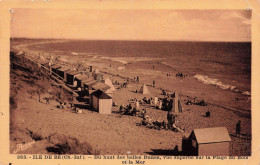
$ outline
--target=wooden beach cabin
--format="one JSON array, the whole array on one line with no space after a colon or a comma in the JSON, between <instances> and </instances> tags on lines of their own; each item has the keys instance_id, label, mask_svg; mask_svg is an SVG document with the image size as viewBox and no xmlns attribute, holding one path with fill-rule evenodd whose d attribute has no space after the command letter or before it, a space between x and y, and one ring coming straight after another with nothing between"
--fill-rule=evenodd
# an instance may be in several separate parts
<instances>
[{"instance_id":1,"label":"wooden beach cabin","mask_svg":"<svg viewBox=\"0 0 260 165\"><path fill-rule=\"evenodd\" d=\"M79 72L77 71L67 71L65 72L66 74L66 79L65 79L67 84L72 85L73 85L74 79L75 81L75 76L79 74Z\"/></svg>"},{"instance_id":2,"label":"wooden beach cabin","mask_svg":"<svg viewBox=\"0 0 260 165\"><path fill-rule=\"evenodd\" d=\"M90 105L97 111L101 114L110 114L112 110L112 98L105 93L100 90L96 90L95 92L91 93L90 100Z\"/></svg>"},{"instance_id":3,"label":"wooden beach cabin","mask_svg":"<svg viewBox=\"0 0 260 165\"><path fill-rule=\"evenodd\" d=\"M75 80L73 80L77 82L76 88L77 87L82 87L82 81L87 80L85 79L89 79L88 76L81 74L75 76Z\"/></svg>"},{"instance_id":4,"label":"wooden beach cabin","mask_svg":"<svg viewBox=\"0 0 260 165\"><path fill-rule=\"evenodd\" d=\"M97 81L93 79L89 79L89 80L83 82L83 85L84 89L91 90L93 90L92 86L97 83L99 83Z\"/></svg>"},{"instance_id":5,"label":"wooden beach cabin","mask_svg":"<svg viewBox=\"0 0 260 165\"><path fill-rule=\"evenodd\" d=\"M231 139L228 132L226 127L213 127L215 128L210 128L194 129L187 140L183 146L183 150L187 155L210 156L229 156L229 147L231 140Z\"/></svg>"},{"instance_id":6,"label":"wooden beach cabin","mask_svg":"<svg viewBox=\"0 0 260 165\"><path fill-rule=\"evenodd\" d=\"M82 88L87 89L87 87L86 83L90 82L91 81L95 81L92 77L88 77L87 75L88 79L84 79L82 82Z\"/></svg>"},{"instance_id":7,"label":"wooden beach cabin","mask_svg":"<svg viewBox=\"0 0 260 165\"><path fill-rule=\"evenodd\" d=\"M62 66L61 68L57 69L57 74L65 80L66 80L66 76L65 72L70 70L70 68L66 66Z\"/></svg>"},{"instance_id":8,"label":"wooden beach cabin","mask_svg":"<svg viewBox=\"0 0 260 165\"><path fill-rule=\"evenodd\" d=\"M104 92L110 88L109 86L103 83L101 83L97 82L99 83L93 84L92 88L95 90L100 90Z\"/></svg>"},{"instance_id":9,"label":"wooden beach cabin","mask_svg":"<svg viewBox=\"0 0 260 165\"><path fill-rule=\"evenodd\" d=\"M57 73L57 69L61 68L61 65L55 64L56 65L51 65L50 68L51 70L51 74L56 76Z\"/></svg>"}]
</instances>

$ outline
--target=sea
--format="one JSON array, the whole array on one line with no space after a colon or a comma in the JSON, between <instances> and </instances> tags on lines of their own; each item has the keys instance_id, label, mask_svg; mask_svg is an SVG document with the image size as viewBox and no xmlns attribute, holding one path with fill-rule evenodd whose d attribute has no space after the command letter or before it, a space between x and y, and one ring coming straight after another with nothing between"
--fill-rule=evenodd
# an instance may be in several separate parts
<instances>
[{"instance_id":1,"label":"sea","mask_svg":"<svg viewBox=\"0 0 260 165\"><path fill-rule=\"evenodd\" d=\"M228 90L250 96L251 94L251 42L197 42L175 41L117 41L95 40L69 40L66 42L48 43L29 46L29 49L43 51L58 52L61 54L75 56L80 55L87 56L91 55L97 58L110 59L127 58L141 59L149 61L153 60L160 61L159 65L166 65L171 72L181 72L188 75L197 80L207 85L214 85L224 90ZM123 61L123 63L127 63L127 61Z\"/></svg>"}]
</instances>

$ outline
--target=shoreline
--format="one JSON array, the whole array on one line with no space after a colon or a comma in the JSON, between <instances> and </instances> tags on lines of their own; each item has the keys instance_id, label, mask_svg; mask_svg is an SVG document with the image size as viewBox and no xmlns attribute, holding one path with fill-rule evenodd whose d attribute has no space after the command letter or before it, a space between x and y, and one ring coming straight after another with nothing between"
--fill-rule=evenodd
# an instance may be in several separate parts
<instances>
[{"instance_id":1,"label":"shoreline","mask_svg":"<svg viewBox=\"0 0 260 165\"><path fill-rule=\"evenodd\" d=\"M113 99L117 105L127 104L129 99L137 98L141 98L144 96L133 92L142 84L152 85L152 80L155 80L155 88L148 86L153 98L155 95L160 96L161 88L173 91L178 91L183 96L181 97L184 112L178 115L179 126L185 129L188 134L192 129L197 128L220 126L225 126L230 132L234 132L234 125L237 120L242 120L246 125L242 128L243 132L250 130L251 135L251 107L250 103L251 99L246 99L249 97L243 95L231 92L227 90L219 89L216 86L208 85L199 82L192 77L188 77L181 79L174 76L167 77L163 71L155 71L151 69L137 69L137 66L133 64L128 64L125 66L115 61L111 61L111 69L105 58L104 62L99 59L91 59L84 63L84 67L93 62L99 61L96 65L103 73L109 70L114 76L105 75L113 80L123 80L115 75L119 74L125 77L132 78L138 75L141 80L139 84L134 83L130 83L128 88L124 88L117 91L113 94ZM91 121L95 123L108 131L110 127L115 129L111 131L114 132L119 129L122 135L126 133L126 132L113 124L123 122L125 127L129 129L132 134L127 133L130 138L125 143L133 145L146 136L138 134L137 140L131 140L136 134L134 133L137 129L139 133L148 133L150 138L154 132L157 136L157 141L167 143L160 147L171 149L176 145L180 145L180 134L163 130L163 135L167 136L167 140L163 140L161 135L155 130L150 130L146 128L138 127L133 123L140 121L139 119L134 117L126 116L121 117L116 114L112 114L112 118L110 122L111 115L107 116L101 116L97 113L86 111L85 113L92 116L92 117L105 119L101 125L95 121ZM117 145L113 143L108 149L112 151L107 151L105 146L108 145L105 141L100 148L102 152L100 154L120 154L124 149L124 142L117 147L122 149L115 148ZM203 98L210 105L205 107L195 106L194 107L183 105L188 98L195 98L193 97ZM148 114L155 120L164 121L166 116L166 111L156 110L151 107L147 107ZM151 147L153 142L152 141L142 142L149 145L142 149L137 146L133 146L134 154L142 154L149 151L149 147ZM92 145L98 142L102 136L106 136L102 131L98 133L100 134L98 139L90 135L86 135L89 141ZM83 114L85 116L80 118L80 124L83 128L82 130L75 125L71 127L80 131L84 131L84 124L82 123L87 116ZM202 116L209 108L213 116L211 119L207 119ZM178 135L172 145L168 146L169 140ZM75 63L82 58L76 57L69 63L71 64ZM111 134L110 143L114 137L118 143L119 139ZM75 134L76 132L69 128L69 134ZM126 67L119 71L118 72L118 67ZM113 107L113 111L118 111L117 107ZM73 120L79 117L73 115ZM81 141L85 138L79 135ZM156 143L155 145L158 147L162 144ZM63 132L62 130L56 129L57 132ZM236 96L240 98L240 100L235 100ZM91 126L85 126L90 128L95 132ZM147 67L152 65L147 63ZM45 105L39 104L39 107ZM60 115L64 116L62 111ZM120 137L121 138L125 137L125 135ZM26 51L30 51L28 48ZM71 114L65 114L66 116ZM109 128L107 125L109 122ZM34 119L29 119L33 121Z\"/></svg>"}]
</instances>

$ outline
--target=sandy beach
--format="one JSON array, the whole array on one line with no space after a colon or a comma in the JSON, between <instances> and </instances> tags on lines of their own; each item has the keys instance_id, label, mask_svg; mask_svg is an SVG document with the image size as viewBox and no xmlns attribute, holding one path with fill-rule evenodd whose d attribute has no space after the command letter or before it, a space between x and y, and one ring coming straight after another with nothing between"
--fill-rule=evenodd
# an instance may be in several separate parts
<instances>
[{"instance_id":1,"label":"sandy beach","mask_svg":"<svg viewBox=\"0 0 260 165\"><path fill-rule=\"evenodd\" d=\"M181 153L182 137L187 136L195 129L199 128L222 127L226 127L232 140L229 151L230 155L251 155L251 140L246 138L251 136L251 96L229 90L222 89L215 85L209 85L197 80L192 75L182 78L174 76L178 72L172 69L167 65L161 64L161 57L147 58L127 57L105 58L101 56L93 54L82 54L74 52L70 52L70 56L58 52L31 50L30 48L35 45L42 46L47 43L58 42L67 42L66 40L46 41L37 41L11 41L11 50L22 51L30 56L40 56L46 59L53 55L55 59L55 63L60 63L75 68L79 62L85 67L92 66L99 69L106 79L108 76L113 82L118 81L121 83L128 78L130 82L127 88L121 88L116 90L113 94L112 99L116 106L113 106L112 113L108 115L103 115L85 108L82 114L73 113L69 106L63 109L57 108L58 102L54 100L47 104L43 101L39 102L37 94L32 95L29 91L34 91L41 87L44 91L40 98L54 96L54 91L62 90L52 84L50 80L46 77L38 75L32 71L26 71L19 69L11 69L10 76L10 97L14 97L16 106L11 106L10 129L10 152L13 153L16 149L16 145L24 142L27 143L32 141L31 131L40 136L42 140L37 140L31 147L17 153L49 154L54 153L46 148L54 146L49 139L54 135L61 135L67 137L77 137L81 144L85 142L92 146L92 154L97 153L103 155L115 155L120 154L125 155L129 151L135 155L177 155ZM118 113L120 105L127 105L133 103L128 100L135 99L140 100L145 97L150 98L158 97L163 99L162 88L170 93L174 92L179 93L183 112L177 115L177 121L176 125L185 132L173 132L175 131L160 129L162 130L150 129L139 125L142 118L135 116L122 115ZM160 110L151 105L145 104L140 106L146 109L151 120L160 122L167 121L167 111ZM189 100L193 100L195 97L206 100L207 106L191 105L184 104ZM139 89L143 84L147 85L150 92L149 96L134 92ZM236 138L235 134L236 122L241 121L241 136ZM26 68L25 64L18 60L12 60L17 64ZM204 117L207 111L211 111L211 117ZM136 76L140 78L139 82L133 81ZM179 152L174 151L177 145ZM153 87L153 81L155 81L155 87Z\"/></svg>"}]
</instances>

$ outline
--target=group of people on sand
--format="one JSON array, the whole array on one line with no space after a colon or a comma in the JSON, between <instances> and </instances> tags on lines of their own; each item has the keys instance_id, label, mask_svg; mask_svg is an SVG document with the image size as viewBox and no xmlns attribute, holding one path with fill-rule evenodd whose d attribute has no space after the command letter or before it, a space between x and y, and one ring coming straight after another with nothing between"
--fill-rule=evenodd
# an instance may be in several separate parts
<instances>
[{"instance_id":1,"label":"group of people on sand","mask_svg":"<svg viewBox=\"0 0 260 165\"><path fill-rule=\"evenodd\" d=\"M124 105L120 105L119 109L119 113L124 114L122 115L127 115L143 117L146 112L146 111L144 108L141 112L140 104L148 104L152 103L153 98L147 99L146 97L142 98L144 99L138 100L136 98L129 100L128 99L129 104L125 106ZM131 103L131 102L135 104L133 106Z\"/></svg>"},{"instance_id":2,"label":"group of people on sand","mask_svg":"<svg viewBox=\"0 0 260 165\"><path fill-rule=\"evenodd\" d=\"M182 78L187 77L187 74L183 74L182 72L178 72L176 75L176 77L178 77Z\"/></svg>"},{"instance_id":3,"label":"group of people on sand","mask_svg":"<svg viewBox=\"0 0 260 165\"><path fill-rule=\"evenodd\" d=\"M199 100L197 99L199 98L195 97L193 102L189 99L186 103L186 105L192 105L193 104L203 106L207 106L207 104L205 100L203 99Z\"/></svg>"},{"instance_id":4,"label":"group of people on sand","mask_svg":"<svg viewBox=\"0 0 260 165\"><path fill-rule=\"evenodd\" d=\"M123 83L118 82L120 81L116 81L112 84L116 85L120 85L120 88L127 88L127 87L129 83L129 79L128 78L124 80Z\"/></svg>"},{"instance_id":5,"label":"group of people on sand","mask_svg":"<svg viewBox=\"0 0 260 165\"><path fill-rule=\"evenodd\" d=\"M162 122L157 121L159 120L153 121L152 121L150 117L147 115L143 116L143 118L140 123L140 125L142 125L146 127L151 129L155 129L159 130L162 129L176 131L183 132L182 130L175 125L176 121L176 119L177 115L175 115L170 111L168 111L167 116L167 121L166 123L164 119Z\"/></svg>"},{"instance_id":6,"label":"group of people on sand","mask_svg":"<svg viewBox=\"0 0 260 165\"><path fill-rule=\"evenodd\" d=\"M144 104L142 103L149 104L153 104L154 99L152 97L148 99L145 97L144 98L140 100L140 103Z\"/></svg>"},{"instance_id":7,"label":"group of people on sand","mask_svg":"<svg viewBox=\"0 0 260 165\"><path fill-rule=\"evenodd\" d=\"M120 105L119 109L119 113L120 113L124 115L138 116L136 115L138 114L136 113L141 112L135 108L137 107L132 107L132 105L130 104L125 107L121 105Z\"/></svg>"},{"instance_id":8,"label":"group of people on sand","mask_svg":"<svg viewBox=\"0 0 260 165\"><path fill-rule=\"evenodd\" d=\"M122 85L121 86L121 87L126 88L127 88L127 87L129 83L129 79L125 79L127 80L124 80Z\"/></svg>"},{"instance_id":9,"label":"group of people on sand","mask_svg":"<svg viewBox=\"0 0 260 165\"><path fill-rule=\"evenodd\" d=\"M157 109L163 110L166 111L171 111L173 107L173 97L169 96L166 96L163 98L158 99L157 103L155 107Z\"/></svg>"}]
</instances>

